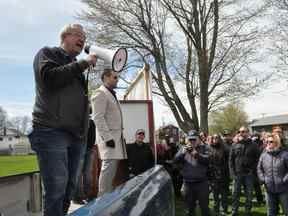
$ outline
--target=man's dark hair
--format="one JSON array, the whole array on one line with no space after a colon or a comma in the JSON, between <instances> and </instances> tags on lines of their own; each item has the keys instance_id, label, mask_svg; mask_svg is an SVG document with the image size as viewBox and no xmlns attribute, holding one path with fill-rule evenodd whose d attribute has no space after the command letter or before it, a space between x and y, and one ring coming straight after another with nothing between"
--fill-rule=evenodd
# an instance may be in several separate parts
<instances>
[{"instance_id":1,"label":"man's dark hair","mask_svg":"<svg viewBox=\"0 0 288 216\"><path fill-rule=\"evenodd\" d=\"M104 76L109 77L113 71L112 69L104 69L103 73L101 75L101 79L103 83L104 81L104 77L106 77Z\"/></svg>"}]
</instances>

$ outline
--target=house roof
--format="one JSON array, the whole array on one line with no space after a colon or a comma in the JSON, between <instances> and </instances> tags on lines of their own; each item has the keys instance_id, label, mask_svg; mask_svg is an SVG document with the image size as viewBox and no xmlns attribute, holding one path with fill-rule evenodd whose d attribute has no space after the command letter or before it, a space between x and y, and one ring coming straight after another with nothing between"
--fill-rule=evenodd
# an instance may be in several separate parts
<instances>
[{"instance_id":1,"label":"house roof","mask_svg":"<svg viewBox=\"0 0 288 216\"><path fill-rule=\"evenodd\" d=\"M251 127L264 126L275 125L288 124L288 114L282 114L284 115L271 116L265 117L258 119L253 120L251 126Z\"/></svg>"},{"instance_id":2,"label":"house roof","mask_svg":"<svg viewBox=\"0 0 288 216\"><path fill-rule=\"evenodd\" d=\"M15 136L20 135L18 136L23 136L23 134L19 131L13 128L6 128L6 136ZM4 136L4 128L2 127L0 127L0 136Z\"/></svg>"}]
</instances>

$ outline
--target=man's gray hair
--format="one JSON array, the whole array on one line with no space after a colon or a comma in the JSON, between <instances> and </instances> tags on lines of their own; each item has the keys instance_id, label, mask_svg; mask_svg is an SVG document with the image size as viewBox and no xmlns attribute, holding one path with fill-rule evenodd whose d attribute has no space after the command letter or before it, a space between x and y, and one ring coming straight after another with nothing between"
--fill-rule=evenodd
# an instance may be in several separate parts
<instances>
[{"instance_id":1,"label":"man's gray hair","mask_svg":"<svg viewBox=\"0 0 288 216\"><path fill-rule=\"evenodd\" d=\"M62 44L65 37L70 34L76 32L74 31L79 31L79 30L84 32L84 29L82 25L80 24L76 24L76 23L74 24L68 24L63 27L60 32L60 43Z\"/></svg>"}]
</instances>

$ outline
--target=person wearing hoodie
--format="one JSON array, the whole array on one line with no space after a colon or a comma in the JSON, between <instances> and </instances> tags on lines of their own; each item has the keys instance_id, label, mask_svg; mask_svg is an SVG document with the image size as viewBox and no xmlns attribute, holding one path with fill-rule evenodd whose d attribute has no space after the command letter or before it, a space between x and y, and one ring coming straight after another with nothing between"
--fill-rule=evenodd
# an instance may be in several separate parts
<instances>
[{"instance_id":1,"label":"person wearing hoodie","mask_svg":"<svg viewBox=\"0 0 288 216\"><path fill-rule=\"evenodd\" d=\"M229 150L224 144L219 134L214 134L212 137L212 142L209 146L209 182L211 190L213 195L214 201L214 208L215 216L219 216L220 214L220 203L224 214L227 214L228 206L228 202L225 185L226 184L226 180L229 179L229 172L227 172L228 163L229 159Z\"/></svg>"},{"instance_id":2,"label":"person wearing hoodie","mask_svg":"<svg viewBox=\"0 0 288 216\"><path fill-rule=\"evenodd\" d=\"M282 207L283 211L286 216L288 215L288 153L281 145L281 138L276 134L267 134L267 146L261 155L259 161L257 168L257 172L260 182L264 183L267 195L267 216L277 216L277 206L279 200Z\"/></svg>"},{"instance_id":3,"label":"person wearing hoodie","mask_svg":"<svg viewBox=\"0 0 288 216\"><path fill-rule=\"evenodd\" d=\"M209 216L209 206L208 208L209 200L209 196L208 175L207 173L209 161L207 145L201 144L200 139L196 131L193 130L188 132L187 139L187 143L185 147L179 150L174 159L174 163L177 165L181 165L180 172L183 177L183 183L182 190L185 202L187 216L194 216L195 212L196 202L198 201L201 211L202 216Z\"/></svg>"}]
</instances>

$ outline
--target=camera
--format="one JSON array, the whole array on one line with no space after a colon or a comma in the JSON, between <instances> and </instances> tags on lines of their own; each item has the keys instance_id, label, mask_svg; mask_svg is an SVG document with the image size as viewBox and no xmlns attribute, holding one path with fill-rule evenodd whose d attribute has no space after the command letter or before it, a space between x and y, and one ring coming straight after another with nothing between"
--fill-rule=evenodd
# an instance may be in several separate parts
<instances>
[{"instance_id":1,"label":"camera","mask_svg":"<svg viewBox=\"0 0 288 216\"><path fill-rule=\"evenodd\" d=\"M192 152L193 150L193 146L188 144L187 146L186 144L186 149L188 152Z\"/></svg>"}]
</instances>

